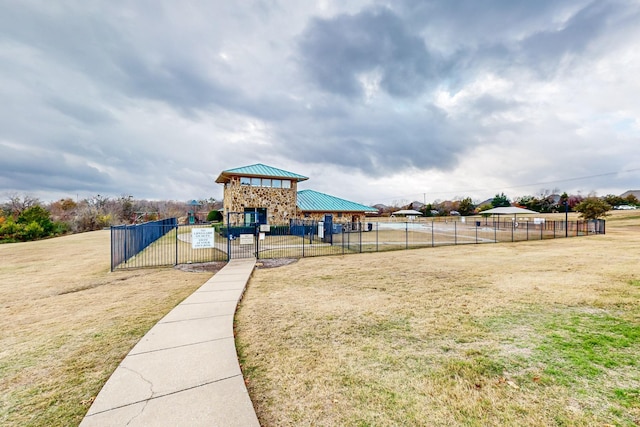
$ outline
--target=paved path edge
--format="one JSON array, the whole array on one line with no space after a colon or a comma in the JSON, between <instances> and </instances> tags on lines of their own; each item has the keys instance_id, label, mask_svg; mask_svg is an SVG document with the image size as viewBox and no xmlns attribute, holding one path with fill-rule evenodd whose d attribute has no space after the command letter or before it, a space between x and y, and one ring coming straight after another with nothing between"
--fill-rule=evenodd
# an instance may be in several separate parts
<instances>
[{"instance_id":1,"label":"paved path edge","mask_svg":"<svg viewBox=\"0 0 640 427\"><path fill-rule=\"evenodd\" d=\"M239 365L233 330L234 316L255 266L256 259L238 259L230 262L164 317L135 345L108 379L80 424L81 427L105 426L148 426L159 425L190 426L251 427L260 425L246 387Z\"/></svg>"}]
</instances>

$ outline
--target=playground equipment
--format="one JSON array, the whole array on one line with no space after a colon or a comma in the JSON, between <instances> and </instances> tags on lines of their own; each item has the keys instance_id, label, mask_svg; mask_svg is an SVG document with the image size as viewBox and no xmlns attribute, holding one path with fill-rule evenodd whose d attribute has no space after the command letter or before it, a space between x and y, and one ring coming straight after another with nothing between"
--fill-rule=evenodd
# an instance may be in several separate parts
<instances>
[{"instance_id":1,"label":"playground equipment","mask_svg":"<svg viewBox=\"0 0 640 427\"><path fill-rule=\"evenodd\" d=\"M202 222L202 221L198 216L198 209L203 205L196 200L192 200L192 201L188 203L189 209L188 213L187 214L188 218L187 220L188 224L192 225L195 224Z\"/></svg>"}]
</instances>

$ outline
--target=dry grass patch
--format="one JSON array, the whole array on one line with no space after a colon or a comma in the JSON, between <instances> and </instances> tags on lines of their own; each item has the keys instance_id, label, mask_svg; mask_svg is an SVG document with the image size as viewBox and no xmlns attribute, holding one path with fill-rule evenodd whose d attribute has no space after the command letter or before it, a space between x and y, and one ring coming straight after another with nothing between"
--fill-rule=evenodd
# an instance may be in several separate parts
<instances>
[{"instance_id":1,"label":"dry grass patch","mask_svg":"<svg viewBox=\"0 0 640 427\"><path fill-rule=\"evenodd\" d=\"M92 399L133 345L167 312L211 277L212 272L188 273L173 269L155 269L109 272L109 231L98 231L36 242L0 245L0 423L4 426L62 426L77 425L87 410Z\"/></svg>"},{"instance_id":2,"label":"dry grass patch","mask_svg":"<svg viewBox=\"0 0 640 427\"><path fill-rule=\"evenodd\" d=\"M615 217L607 225L607 235L544 241L432 248L398 252L305 259L285 267L255 272L237 315L238 344L243 368L261 422L266 426L305 425L388 426L403 425L635 425L640 423L640 363L640 280L638 219Z\"/></svg>"}]
</instances>

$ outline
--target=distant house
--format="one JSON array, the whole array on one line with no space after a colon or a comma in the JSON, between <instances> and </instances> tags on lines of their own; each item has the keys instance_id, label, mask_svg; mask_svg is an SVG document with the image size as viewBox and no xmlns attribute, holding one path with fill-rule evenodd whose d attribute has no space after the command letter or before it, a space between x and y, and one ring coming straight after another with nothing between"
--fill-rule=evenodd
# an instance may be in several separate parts
<instances>
[{"instance_id":1,"label":"distant house","mask_svg":"<svg viewBox=\"0 0 640 427\"><path fill-rule=\"evenodd\" d=\"M418 201L414 201L406 208L409 210L413 210L418 211L422 210L425 206L425 203L420 202Z\"/></svg>"},{"instance_id":2,"label":"distant house","mask_svg":"<svg viewBox=\"0 0 640 427\"><path fill-rule=\"evenodd\" d=\"M553 206L557 206L560 204L562 197L561 195L557 194L552 194L547 197L547 198L552 204Z\"/></svg>"},{"instance_id":3,"label":"distant house","mask_svg":"<svg viewBox=\"0 0 640 427\"><path fill-rule=\"evenodd\" d=\"M626 198L630 196L635 196L636 198L636 199L640 200L640 190L629 190L619 196L622 198Z\"/></svg>"},{"instance_id":4,"label":"distant house","mask_svg":"<svg viewBox=\"0 0 640 427\"><path fill-rule=\"evenodd\" d=\"M486 205L492 206L493 198L489 198L476 204L477 207L480 207Z\"/></svg>"},{"instance_id":5,"label":"distant house","mask_svg":"<svg viewBox=\"0 0 640 427\"><path fill-rule=\"evenodd\" d=\"M298 183L308 179L308 177L262 164L256 164L222 171L215 181L224 185L223 207L224 222L228 218L231 225L268 224L281 224L293 219L308 219L321 220L327 215L331 216L334 222L360 222L366 212L377 212L377 209L312 190L297 191Z\"/></svg>"}]
</instances>

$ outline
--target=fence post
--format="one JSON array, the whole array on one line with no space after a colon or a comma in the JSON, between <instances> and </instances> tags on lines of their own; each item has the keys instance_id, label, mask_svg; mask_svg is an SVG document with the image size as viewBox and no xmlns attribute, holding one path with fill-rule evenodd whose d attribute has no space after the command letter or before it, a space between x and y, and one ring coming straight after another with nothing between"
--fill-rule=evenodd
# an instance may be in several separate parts
<instances>
[{"instance_id":1,"label":"fence post","mask_svg":"<svg viewBox=\"0 0 640 427\"><path fill-rule=\"evenodd\" d=\"M512 242L514 242L514 238L515 224L516 223L515 218L511 225L511 232Z\"/></svg>"},{"instance_id":2,"label":"fence post","mask_svg":"<svg viewBox=\"0 0 640 427\"><path fill-rule=\"evenodd\" d=\"M110 252L110 258L111 272L115 271L114 270L114 229L112 225L110 228L111 235L110 238L111 245Z\"/></svg>"},{"instance_id":3,"label":"fence post","mask_svg":"<svg viewBox=\"0 0 640 427\"><path fill-rule=\"evenodd\" d=\"M175 262L174 266L177 265L178 265L178 225L176 222L175 227Z\"/></svg>"},{"instance_id":4,"label":"fence post","mask_svg":"<svg viewBox=\"0 0 640 427\"><path fill-rule=\"evenodd\" d=\"M475 221L475 243L478 244L478 221Z\"/></svg>"},{"instance_id":5,"label":"fence post","mask_svg":"<svg viewBox=\"0 0 640 427\"><path fill-rule=\"evenodd\" d=\"M258 220L256 219L255 231L252 233L254 234L253 238L255 239L256 245L256 260L260 259L260 224L258 224Z\"/></svg>"},{"instance_id":6,"label":"fence post","mask_svg":"<svg viewBox=\"0 0 640 427\"><path fill-rule=\"evenodd\" d=\"M230 228L230 213L231 212L227 211L227 221L226 225L227 239L227 262L230 262L231 258L231 249Z\"/></svg>"},{"instance_id":7,"label":"fence post","mask_svg":"<svg viewBox=\"0 0 640 427\"><path fill-rule=\"evenodd\" d=\"M379 222L376 222L376 252L380 251L379 250L379 233L378 235L379 227Z\"/></svg>"},{"instance_id":8,"label":"fence post","mask_svg":"<svg viewBox=\"0 0 640 427\"><path fill-rule=\"evenodd\" d=\"M432 230L431 234L432 240L432 247L436 246L435 245L434 236L434 221L432 218Z\"/></svg>"},{"instance_id":9,"label":"fence post","mask_svg":"<svg viewBox=\"0 0 640 427\"><path fill-rule=\"evenodd\" d=\"M454 221L454 245L457 245L457 221Z\"/></svg>"},{"instance_id":10,"label":"fence post","mask_svg":"<svg viewBox=\"0 0 640 427\"><path fill-rule=\"evenodd\" d=\"M129 257L128 254L128 249L127 245L128 241L128 229L126 223L124 226L124 235L125 239L124 244L124 253L125 258L124 259L126 265L128 262Z\"/></svg>"},{"instance_id":11,"label":"fence post","mask_svg":"<svg viewBox=\"0 0 640 427\"><path fill-rule=\"evenodd\" d=\"M408 249L408 223L409 222L405 221L405 249Z\"/></svg>"},{"instance_id":12,"label":"fence post","mask_svg":"<svg viewBox=\"0 0 640 427\"><path fill-rule=\"evenodd\" d=\"M359 228L360 226L359 233L359 252L362 253L362 240L363 226L362 228L363 223L359 223Z\"/></svg>"}]
</instances>

